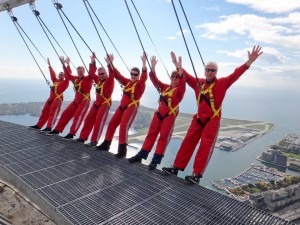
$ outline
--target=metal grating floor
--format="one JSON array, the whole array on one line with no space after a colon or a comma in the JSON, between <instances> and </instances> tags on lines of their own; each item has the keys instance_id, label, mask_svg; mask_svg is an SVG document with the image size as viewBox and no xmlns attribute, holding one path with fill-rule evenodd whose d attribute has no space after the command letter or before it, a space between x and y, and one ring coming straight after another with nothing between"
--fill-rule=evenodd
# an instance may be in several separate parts
<instances>
[{"instance_id":1,"label":"metal grating floor","mask_svg":"<svg viewBox=\"0 0 300 225\"><path fill-rule=\"evenodd\" d=\"M214 224L231 225L237 224L242 225L262 225L293 224L245 204L200 186L192 186L187 184L179 178L172 176L164 176L161 171L150 171L143 165L133 165L128 163L126 159L115 159L109 152L97 152L80 144L62 140L59 136L47 136L39 131L11 123L0 121L0 169L3 168L18 177L18 182L22 183L33 190L59 213L63 215L69 223L81 225L102 224L203 224L210 225Z\"/></svg>"}]
</instances>

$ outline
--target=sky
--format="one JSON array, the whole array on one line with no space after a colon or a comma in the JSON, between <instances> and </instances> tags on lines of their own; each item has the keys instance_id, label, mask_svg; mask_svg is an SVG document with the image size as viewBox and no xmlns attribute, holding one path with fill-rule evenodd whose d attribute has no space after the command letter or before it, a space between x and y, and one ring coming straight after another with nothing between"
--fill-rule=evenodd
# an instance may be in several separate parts
<instances>
[{"instance_id":1,"label":"sky","mask_svg":"<svg viewBox=\"0 0 300 225\"><path fill-rule=\"evenodd\" d=\"M235 85L240 87L268 89L274 91L300 91L300 0L209 0L205 1L195 0L181 0L200 51L205 62L214 61L218 63L219 69L217 77L227 76L238 66L244 63L247 59L247 51L251 50L253 45L261 45L264 53ZM158 59L157 72L160 79L165 82L170 82L162 63L164 63L170 73L174 68L170 56L171 50L183 58L183 67L192 74L194 74L191 62L170 0L135 0L134 2L145 24L156 47L157 53L133 8L130 0L126 0L129 6L145 49L149 57L153 55L160 55L161 59ZM126 7L125 0L88 0L128 67L141 66L140 56L143 51ZM43 79L42 75L28 51L7 13L3 10L0 14L0 79ZM94 51L104 65L105 52L82 0L60 0L64 12L82 36L91 49ZM40 16L76 66L83 64L51 0L36 0L35 7L40 12ZM55 70L61 70L61 66L55 53L32 12L27 4L14 8L12 12L17 17L19 23L41 52L44 57L49 57ZM174 1L195 68L198 76L203 77L203 66L191 34L180 7L178 0ZM115 65L124 75L129 77L127 69L95 19L98 30L107 50L115 56ZM86 64L90 61L90 51L66 21L69 30ZM48 76L47 64L30 45L46 76ZM56 45L60 55L64 55Z\"/></svg>"}]
</instances>

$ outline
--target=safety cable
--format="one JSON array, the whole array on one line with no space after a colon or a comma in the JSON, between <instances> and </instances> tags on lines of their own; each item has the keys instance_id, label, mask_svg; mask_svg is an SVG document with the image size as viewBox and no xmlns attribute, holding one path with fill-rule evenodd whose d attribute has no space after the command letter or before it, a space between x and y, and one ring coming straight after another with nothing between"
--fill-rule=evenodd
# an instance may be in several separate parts
<instances>
[{"instance_id":1,"label":"safety cable","mask_svg":"<svg viewBox=\"0 0 300 225\"><path fill-rule=\"evenodd\" d=\"M89 49L92 54L93 52L92 50L83 38L75 27L69 19L62 9L63 8L62 4L61 4L57 2L58 3L54 3L55 7L57 10L60 16L60 17L64 24L66 29L68 30L68 29L60 13L61 10L61 12L73 28L74 30L78 35L84 43L88 49ZM99 60L96 56L96 58L97 60L102 67L103 67L103 65ZM80 54L77 48L78 47L76 47L78 54ZM72 38L72 41L75 46L75 43ZM71 38L71 35L69 31L68 32ZM80 56L80 57L83 62L82 56L81 58L81 54ZM84 61L83 63L86 68ZM55 2L54 0L51 1ZM87 68L86 69L88 72Z\"/></svg>"},{"instance_id":2,"label":"safety cable","mask_svg":"<svg viewBox=\"0 0 300 225\"><path fill-rule=\"evenodd\" d=\"M21 37L30 53L38 67L42 74L48 86L51 88L50 82L49 81L46 77L39 64L33 54L26 41L18 27L19 26L20 28L26 36L31 42L33 45L33 43L25 32L17 21L18 19L15 17L10 9L7 9L8 13L16 28ZM44 56L43 58L45 59Z\"/></svg>"},{"instance_id":3,"label":"safety cable","mask_svg":"<svg viewBox=\"0 0 300 225\"><path fill-rule=\"evenodd\" d=\"M137 35L140 43L143 50L143 53L146 54L144 47L139 34L134 21L132 16L131 12L127 3L127 0L124 0L125 3L131 19ZM161 91L159 87L158 86L158 82L156 77L154 74L153 78L154 77L156 89L158 92L160 96L161 97ZM148 59L147 54L146 56L146 60L147 62L151 72L153 73L151 66ZM163 99L164 99L164 98L160 98Z\"/></svg>"},{"instance_id":4,"label":"safety cable","mask_svg":"<svg viewBox=\"0 0 300 225\"><path fill-rule=\"evenodd\" d=\"M115 69L111 60L108 54L108 52L100 35L95 23L89 10L85 2L85 0L83 0L85 6L91 20L97 33L99 38L102 45L109 60L110 64L111 65L113 70L115 71ZM123 85L119 82L121 89L123 89Z\"/></svg>"},{"instance_id":5,"label":"safety cable","mask_svg":"<svg viewBox=\"0 0 300 225\"><path fill-rule=\"evenodd\" d=\"M65 55L67 58L68 56L64 50L58 42L52 33L44 22L40 16L40 12L36 10L36 8L34 4L34 2L29 1L29 5L33 13L36 17L40 25L48 39L52 46L58 57L59 59L59 55L56 49L53 44L44 28L46 28L46 29L56 43ZM75 69L76 69L75 65L71 62L71 63Z\"/></svg>"},{"instance_id":6,"label":"safety cable","mask_svg":"<svg viewBox=\"0 0 300 225\"><path fill-rule=\"evenodd\" d=\"M159 53L155 44L154 43L152 38L151 37L149 32L148 31L148 30L145 25L143 20L140 15L140 14L135 5L133 1L134 0L131 0L133 7L134 5L135 10L139 17L148 35L148 36L150 39L152 43L152 44L154 47L159 58L163 65L164 69L165 69L167 74L169 77L170 78L171 78L169 73Z\"/></svg>"},{"instance_id":7,"label":"safety cable","mask_svg":"<svg viewBox=\"0 0 300 225\"><path fill-rule=\"evenodd\" d=\"M185 11L181 2L181 0L178 0L182 9L184 15L187 23L189 27L191 33L196 46L198 52L204 67L205 67L205 64L201 54L197 43L192 30L188 19L186 15Z\"/></svg>"},{"instance_id":8,"label":"safety cable","mask_svg":"<svg viewBox=\"0 0 300 225\"><path fill-rule=\"evenodd\" d=\"M172 5L177 19L180 29L185 45L190 59L193 69L193 70L195 74L196 79L199 87L202 89L201 84L198 78L197 73L195 69L193 61L188 47L187 44L183 31L181 24L179 20L179 18L174 4L173 0L171 0Z\"/></svg>"},{"instance_id":9,"label":"safety cable","mask_svg":"<svg viewBox=\"0 0 300 225\"><path fill-rule=\"evenodd\" d=\"M55 3L55 1L53 0L51 1L54 3L54 7L56 8L59 15L64 25L71 40L81 60L86 70L88 71L83 59L73 39L67 27L65 22L62 17L59 11L59 3Z\"/></svg>"},{"instance_id":10,"label":"safety cable","mask_svg":"<svg viewBox=\"0 0 300 225\"><path fill-rule=\"evenodd\" d=\"M48 35L41 23L39 19L38 20L39 12L36 10L35 9L33 5L32 7L32 2L29 3L31 10L32 8L32 11L36 17L41 27L50 43L54 50L56 54L60 61L60 57L57 51ZM71 78L71 76L68 70L65 71L67 71L67 75ZM64 63L62 62L61 62L63 66L64 68ZM72 83L74 83L72 79L70 79Z\"/></svg>"},{"instance_id":11,"label":"safety cable","mask_svg":"<svg viewBox=\"0 0 300 225\"><path fill-rule=\"evenodd\" d=\"M124 60L116 47L110 37L103 25L100 21L100 20L90 4L88 0L82 0L85 1L87 3L95 17L105 33L108 38L113 46L117 53L121 59L123 63L129 72L130 72L130 70Z\"/></svg>"}]
</instances>

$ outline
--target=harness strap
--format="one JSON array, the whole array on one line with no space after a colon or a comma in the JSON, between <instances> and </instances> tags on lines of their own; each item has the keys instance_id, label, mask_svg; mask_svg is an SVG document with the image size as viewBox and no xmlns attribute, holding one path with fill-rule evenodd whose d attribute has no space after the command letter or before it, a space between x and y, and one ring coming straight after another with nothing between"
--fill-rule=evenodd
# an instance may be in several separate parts
<instances>
[{"instance_id":1,"label":"harness strap","mask_svg":"<svg viewBox=\"0 0 300 225\"><path fill-rule=\"evenodd\" d=\"M123 92L129 96L131 100L131 103L128 104L123 110L124 110L132 105L136 105L134 106L138 107L138 104L140 100L141 99L135 100L135 94L134 96L135 91L135 87L137 83L136 81L131 87L127 88L126 87L131 83L129 82L128 82L123 90ZM130 95L129 93L130 91Z\"/></svg>"},{"instance_id":2,"label":"harness strap","mask_svg":"<svg viewBox=\"0 0 300 225\"><path fill-rule=\"evenodd\" d=\"M213 115L210 119L211 119L217 116L218 117L220 118L220 113L222 106L217 109L215 107L214 102L214 98L213 93L212 91L215 84L216 83L212 83L206 90L204 90L204 86L205 84L202 85L201 90L199 93L197 100L198 107L200 105L200 101L203 99L205 100L208 105L209 105L212 110L214 114ZM208 92L209 96L209 99L205 96ZM197 114L197 118L199 118L198 116Z\"/></svg>"},{"instance_id":3,"label":"harness strap","mask_svg":"<svg viewBox=\"0 0 300 225\"><path fill-rule=\"evenodd\" d=\"M106 80L101 84L101 81L99 81L96 87L96 92L100 94L99 95L104 99L104 103L103 101L102 104L109 104L107 105L111 106L110 99L111 101L111 96L110 98L106 98L103 93L104 89L104 85Z\"/></svg>"},{"instance_id":4,"label":"harness strap","mask_svg":"<svg viewBox=\"0 0 300 225\"><path fill-rule=\"evenodd\" d=\"M56 98L55 96L55 99L59 99L61 102L62 100L63 93L59 94L57 93L57 89L59 82L57 82L53 83L53 85L51 87L51 88L55 94Z\"/></svg>"},{"instance_id":5,"label":"harness strap","mask_svg":"<svg viewBox=\"0 0 300 225\"><path fill-rule=\"evenodd\" d=\"M76 84L76 83L78 79L77 77L74 83L74 87L76 91L80 94L84 96L84 97L83 101L84 100L90 101L90 93L86 94L85 95L82 91L81 93L81 83L83 79L82 78L78 84Z\"/></svg>"},{"instance_id":6,"label":"harness strap","mask_svg":"<svg viewBox=\"0 0 300 225\"><path fill-rule=\"evenodd\" d=\"M161 96L164 97L164 96L168 96L168 98L167 105L170 111L169 112L164 118L165 118L170 115L173 114L176 116L176 114L177 110L178 112L179 104L174 107L172 107L172 98L173 94L177 87L171 89L169 86L165 91L161 93Z\"/></svg>"}]
</instances>

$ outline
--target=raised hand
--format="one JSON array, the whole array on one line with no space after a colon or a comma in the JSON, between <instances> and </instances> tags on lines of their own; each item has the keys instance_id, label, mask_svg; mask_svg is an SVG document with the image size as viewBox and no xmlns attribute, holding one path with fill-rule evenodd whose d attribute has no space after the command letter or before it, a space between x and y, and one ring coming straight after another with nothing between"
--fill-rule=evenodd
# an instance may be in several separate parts
<instances>
[{"instance_id":1,"label":"raised hand","mask_svg":"<svg viewBox=\"0 0 300 225\"><path fill-rule=\"evenodd\" d=\"M251 53L248 51L248 61L246 62L247 66L249 66L264 52L260 50L262 49L261 48L258 44L257 46L255 45L254 45L252 50Z\"/></svg>"},{"instance_id":2,"label":"raised hand","mask_svg":"<svg viewBox=\"0 0 300 225\"><path fill-rule=\"evenodd\" d=\"M174 63L175 67L177 67L177 62L178 64L177 60L176 55L172 50L171 54L171 58L173 63Z\"/></svg>"},{"instance_id":3,"label":"raised hand","mask_svg":"<svg viewBox=\"0 0 300 225\"><path fill-rule=\"evenodd\" d=\"M47 57L47 62L49 67L51 67L50 59L48 58Z\"/></svg>"},{"instance_id":4,"label":"raised hand","mask_svg":"<svg viewBox=\"0 0 300 225\"><path fill-rule=\"evenodd\" d=\"M65 63L68 65L66 66L70 66L70 58L68 56L65 61Z\"/></svg>"},{"instance_id":5,"label":"raised hand","mask_svg":"<svg viewBox=\"0 0 300 225\"><path fill-rule=\"evenodd\" d=\"M96 56L94 51L93 53L92 51L91 62L91 63L95 63Z\"/></svg>"},{"instance_id":6,"label":"raised hand","mask_svg":"<svg viewBox=\"0 0 300 225\"><path fill-rule=\"evenodd\" d=\"M107 64L107 65L111 65L113 63L114 59L114 58L113 54L106 54L108 55L104 58Z\"/></svg>"},{"instance_id":7,"label":"raised hand","mask_svg":"<svg viewBox=\"0 0 300 225\"><path fill-rule=\"evenodd\" d=\"M65 62L64 56L60 56L59 58L62 64L63 64L64 66Z\"/></svg>"},{"instance_id":8,"label":"raised hand","mask_svg":"<svg viewBox=\"0 0 300 225\"><path fill-rule=\"evenodd\" d=\"M152 70L155 70L155 67L158 61L156 58L156 56L152 56L150 60L151 60L151 66Z\"/></svg>"},{"instance_id":9,"label":"raised hand","mask_svg":"<svg viewBox=\"0 0 300 225\"><path fill-rule=\"evenodd\" d=\"M178 67L178 72L180 75L181 77L183 75L182 64L182 58L180 55L178 58L177 69Z\"/></svg>"},{"instance_id":10,"label":"raised hand","mask_svg":"<svg viewBox=\"0 0 300 225\"><path fill-rule=\"evenodd\" d=\"M146 65L147 55L144 51L143 54L141 57L142 62L143 64L143 68L146 68Z\"/></svg>"}]
</instances>

